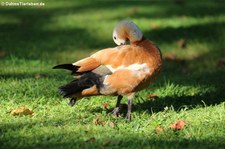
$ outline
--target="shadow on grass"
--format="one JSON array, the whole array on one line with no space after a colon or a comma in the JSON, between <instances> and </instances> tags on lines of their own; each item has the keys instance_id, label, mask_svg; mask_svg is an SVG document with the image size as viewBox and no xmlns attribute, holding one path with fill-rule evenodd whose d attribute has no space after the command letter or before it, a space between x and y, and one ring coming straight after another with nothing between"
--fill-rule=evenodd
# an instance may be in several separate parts
<instances>
[{"instance_id":1,"label":"shadow on grass","mask_svg":"<svg viewBox=\"0 0 225 149\"><path fill-rule=\"evenodd\" d=\"M51 58L52 54L68 50L75 50L80 49L84 50L90 48L90 47L95 48L101 46L99 45L107 44L100 41L97 41L90 33L83 29L79 28L65 30L49 31L34 29L28 29L30 28L25 29L21 29L21 27L16 27L12 25L12 29L10 29L10 26L11 25L0 25L0 28L5 28L5 27L9 28L8 30L11 30L11 31L7 33L7 36L4 36L4 43L1 44L1 48L6 50L10 53L8 54L13 54L14 56L19 57L25 59L40 59L45 55L50 55L47 57ZM96 41L97 42L92 42L92 41Z\"/></svg>"},{"instance_id":2,"label":"shadow on grass","mask_svg":"<svg viewBox=\"0 0 225 149\"><path fill-rule=\"evenodd\" d=\"M224 6L222 1L209 1L205 2L201 1L197 2L198 1L188 0L190 1L180 0L184 2L182 5L180 5L175 2L176 0L172 1L155 2L147 2L144 4L143 5L144 7L148 7L150 10L156 8L157 8L155 12L156 13L146 13L139 11L138 10L139 6L137 3L136 9L131 16L135 18L166 18L180 16L196 17L198 18L206 16L216 16L225 14Z\"/></svg>"},{"instance_id":3,"label":"shadow on grass","mask_svg":"<svg viewBox=\"0 0 225 149\"><path fill-rule=\"evenodd\" d=\"M153 135L150 137L144 137L137 133L132 132L123 134L123 136L115 135L118 130L114 129L113 137L98 137L94 132L84 133L85 130L81 131L76 129L72 131L64 131L60 126L63 126L63 123L55 120L45 120L32 123L21 123L19 124L15 123L7 124L7 130L10 131L15 131L26 128L27 129L32 129L33 126L42 124L44 126L49 126L57 130L62 129L61 131L55 131L55 133L47 132L49 133L38 133L36 129L31 135L29 131L29 133L23 137L19 134L20 135L9 135L9 134L0 140L0 144L1 148L47 148L53 149L58 148L79 148L86 147L92 148L101 147L128 148L146 147L149 148L202 148L223 148L224 144L223 138L225 137L213 136L213 139L208 137L203 139L193 138L186 138L183 133L175 133L171 130L164 134ZM0 125L0 131L3 135L6 126ZM105 129L101 129L99 133L105 133ZM171 139L170 135L174 136ZM90 138L96 138L91 140ZM31 141L35 139L37 141Z\"/></svg>"},{"instance_id":4,"label":"shadow on grass","mask_svg":"<svg viewBox=\"0 0 225 149\"><path fill-rule=\"evenodd\" d=\"M134 98L134 103L132 108L132 112L137 111L135 112L140 112L139 113L144 111L150 113L148 114L162 112L167 108L171 108L177 112L178 112L185 109L186 110L191 110L195 108L200 107L214 106L219 104L225 101L225 97L224 90L221 89L214 92L207 93L203 95L187 96L170 96L160 97L156 99L153 99L149 100L145 98L142 99L142 101L136 101ZM101 108L97 108L91 111L92 112L97 112L102 113L100 112L105 111L108 113L112 113L114 108L113 106L112 108L106 109ZM126 115L127 111L127 104L121 104L120 114L124 116Z\"/></svg>"},{"instance_id":5,"label":"shadow on grass","mask_svg":"<svg viewBox=\"0 0 225 149\"><path fill-rule=\"evenodd\" d=\"M103 40L97 39L87 30L83 28L63 29L65 30L59 29L54 30L44 29L45 25L51 24L55 17L63 15L77 14L78 13L87 12L91 10L109 10L118 7L124 8L124 12L117 18L113 18L113 20L118 20L126 18L169 18L178 15L199 16L197 17L224 15L225 14L224 7L219 1L201 2L198 3L194 1L184 3L184 5L176 5L174 1L158 2L154 1L130 2L123 1L118 3L117 1L97 2L85 2L79 4L78 2L69 1L65 3L65 7L47 8L20 8L16 7L10 8L4 8L0 10L0 13L5 16L16 18L17 22L11 22L0 24L1 39L0 44L1 49L5 50L18 57L22 57L28 59L40 59L44 53L49 53L51 56L51 53L69 50L84 49L90 49L108 47L112 44L112 40ZM185 28L176 28L178 29L170 28L161 29L150 31L145 33L147 37L151 37L153 41L165 43L169 43L181 37L193 40L197 39L206 40L209 38L216 40L220 35L220 29L225 23L215 23L213 24L192 26ZM139 9L147 7L151 8L155 11L151 12L151 13L139 10ZM48 5L54 4L51 0ZM79 23L75 19L74 24Z\"/></svg>"},{"instance_id":6,"label":"shadow on grass","mask_svg":"<svg viewBox=\"0 0 225 149\"><path fill-rule=\"evenodd\" d=\"M201 90L201 92L197 93L194 95L183 95L185 94L180 95L177 93L172 93L173 95L162 97L161 97L151 100L146 99L146 97L141 97L140 96L141 100L140 102L136 102L134 106L134 110L141 112L142 111L148 111L149 113L154 112L158 112L162 111L167 107L173 107L174 111L179 111L183 109L187 109L189 110L197 107L201 107L214 106L219 104L225 101L225 94L224 90L225 86L224 87L225 81L225 75L224 77L225 71L224 66L221 68L207 69L207 67L205 71L194 72L191 74L185 75L180 73L178 64L170 64L170 68L173 65L173 67L166 70L166 72L162 72L161 76L159 77L162 77L162 75L169 76L170 76L169 82L172 84L180 86L180 87L185 86L200 86ZM153 90L157 88L159 84L165 84L165 80L161 79L163 78L158 78L160 79L156 81L158 83L154 86ZM151 91L152 90L151 85L147 90Z\"/></svg>"},{"instance_id":7,"label":"shadow on grass","mask_svg":"<svg viewBox=\"0 0 225 149\"><path fill-rule=\"evenodd\" d=\"M53 77L52 75L48 75L41 73L35 73L29 74L31 73L27 74L29 73L18 73L20 74L16 73L18 74L12 73L9 73L5 74L0 74L0 79L6 79L4 80L13 79L21 80L24 79L35 79L48 78Z\"/></svg>"},{"instance_id":8,"label":"shadow on grass","mask_svg":"<svg viewBox=\"0 0 225 149\"><path fill-rule=\"evenodd\" d=\"M106 147L119 148L135 148L139 147L146 148L184 148L182 147L189 148L208 148L212 147L212 148L216 147L221 148L225 145L221 143L224 138L220 137L216 139L220 141L212 141L204 140L200 141L195 139L191 140L186 139L167 141L168 140L157 139L151 138L153 139L144 139L140 137L132 136L123 136L130 139L125 139L121 137L101 139L93 142L88 142L81 140L71 140L71 142L61 143L48 143L44 144L44 143L40 145L41 147L56 148L61 148L61 147L65 148L82 147L87 147L92 148L99 147L108 148Z\"/></svg>"},{"instance_id":9,"label":"shadow on grass","mask_svg":"<svg viewBox=\"0 0 225 149\"><path fill-rule=\"evenodd\" d=\"M91 48L93 49L102 47L102 45L109 45L112 41L99 40L92 34L86 29L77 27L69 28L71 29L49 28L45 28L47 25L52 23L55 16L59 16L63 14L69 14L79 12L82 8L78 6L74 6L70 8L46 9L40 9L16 8L1 9L0 13L11 18L16 19L16 21L11 22L7 22L0 24L0 39L1 37L0 46L1 50L6 51L16 57L27 59L41 59L45 55L50 55L54 53L59 52L70 50L86 50ZM80 22L74 21L74 24L78 24ZM73 4L72 0L70 4ZM52 57L48 56L50 58Z\"/></svg>"},{"instance_id":10,"label":"shadow on grass","mask_svg":"<svg viewBox=\"0 0 225 149\"><path fill-rule=\"evenodd\" d=\"M144 35L154 41L157 41L157 43L161 43L165 44L166 43L168 44L178 40L182 38L186 39L188 41L208 42L215 44L212 42L215 42L219 40L223 37L223 31L220 30L223 29L225 25L225 22L213 22L211 23L194 25L186 27L180 27L176 28L168 27L160 29L156 29L144 32Z\"/></svg>"},{"instance_id":11,"label":"shadow on grass","mask_svg":"<svg viewBox=\"0 0 225 149\"><path fill-rule=\"evenodd\" d=\"M191 96L172 97L168 96L161 98L156 99L151 101L145 101L141 103L137 103L134 107L134 111L140 111L138 112L144 111L148 111L149 113L153 112L155 113L164 111L167 106L167 108L171 108L171 107L176 111L178 112L183 109L188 110L190 110L197 107L202 107L213 106L221 103L225 101L225 98L223 97L219 97L216 95L214 95L218 93L216 92L212 93L208 93L203 95ZM223 91L221 90L217 92L221 93Z\"/></svg>"}]
</instances>

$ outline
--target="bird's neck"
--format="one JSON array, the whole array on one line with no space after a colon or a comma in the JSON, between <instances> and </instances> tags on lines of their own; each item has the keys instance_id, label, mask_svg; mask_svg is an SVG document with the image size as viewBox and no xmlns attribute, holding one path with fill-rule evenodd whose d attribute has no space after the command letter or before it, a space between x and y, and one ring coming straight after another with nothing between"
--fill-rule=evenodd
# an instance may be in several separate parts
<instances>
[{"instance_id":1,"label":"bird's neck","mask_svg":"<svg viewBox=\"0 0 225 149\"><path fill-rule=\"evenodd\" d=\"M139 45L145 41L147 39L143 36L140 40L136 41L131 41L130 39L130 44L133 45Z\"/></svg>"},{"instance_id":2,"label":"bird's neck","mask_svg":"<svg viewBox=\"0 0 225 149\"><path fill-rule=\"evenodd\" d=\"M143 35L140 29L134 24L127 24L127 27L125 27L125 34L130 41L130 43L140 42L143 38Z\"/></svg>"}]
</instances>

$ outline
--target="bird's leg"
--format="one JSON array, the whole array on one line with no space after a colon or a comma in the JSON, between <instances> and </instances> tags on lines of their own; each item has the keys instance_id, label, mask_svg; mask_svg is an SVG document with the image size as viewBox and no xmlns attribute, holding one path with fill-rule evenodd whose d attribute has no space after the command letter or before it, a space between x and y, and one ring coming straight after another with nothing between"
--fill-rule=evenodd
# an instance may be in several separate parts
<instances>
[{"instance_id":1,"label":"bird's leg","mask_svg":"<svg viewBox=\"0 0 225 149\"><path fill-rule=\"evenodd\" d=\"M123 97L124 96L119 95L117 98L117 101L116 106L113 111L113 115L117 117L119 116L119 113L120 103Z\"/></svg>"},{"instance_id":2,"label":"bird's leg","mask_svg":"<svg viewBox=\"0 0 225 149\"><path fill-rule=\"evenodd\" d=\"M128 108L126 118L127 119L130 121L131 120L131 116L132 104L132 99L133 99L135 94L133 93L129 95L128 98Z\"/></svg>"},{"instance_id":3,"label":"bird's leg","mask_svg":"<svg viewBox=\"0 0 225 149\"><path fill-rule=\"evenodd\" d=\"M75 106L74 105L76 102L76 98L71 98L68 104L71 106Z\"/></svg>"}]
</instances>

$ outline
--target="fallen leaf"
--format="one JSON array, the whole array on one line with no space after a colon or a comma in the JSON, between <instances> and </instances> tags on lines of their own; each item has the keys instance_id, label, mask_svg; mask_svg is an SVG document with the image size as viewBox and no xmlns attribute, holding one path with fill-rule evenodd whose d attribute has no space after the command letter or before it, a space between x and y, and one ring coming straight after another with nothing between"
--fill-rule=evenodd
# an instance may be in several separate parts
<instances>
[{"instance_id":1,"label":"fallen leaf","mask_svg":"<svg viewBox=\"0 0 225 149\"><path fill-rule=\"evenodd\" d=\"M20 116L29 115L33 116L34 114L34 112L32 111L33 110L25 107L19 107L21 108L17 108L13 110L11 110L10 114L14 116Z\"/></svg>"},{"instance_id":2,"label":"fallen leaf","mask_svg":"<svg viewBox=\"0 0 225 149\"><path fill-rule=\"evenodd\" d=\"M109 109L109 104L104 102L103 104L102 102L102 106L106 109Z\"/></svg>"},{"instance_id":3,"label":"fallen leaf","mask_svg":"<svg viewBox=\"0 0 225 149\"><path fill-rule=\"evenodd\" d=\"M96 117L93 121L94 124L99 125L105 125L106 122L105 121L101 121L100 118L100 116L96 116Z\"/></svg>"},{"instance_id":4,"label":"fallen leaf","mask_svg":"<svg viewBox=\"0 0 225 149\"><path fill-rule=\"evenodd\" d=\"M158 134L163 132L164 131L162 127L161 126L157 126L155 129L156 133L158 133Z\"/></svg>"},{"instance_id":5,"label":"fallen leaf","mask_svg":"<svg viewBox=\"0 0 225 149\"><path fill-rule=\"evenodd\" d=\"M7 55L7 52L5 51L0 50L0 57L3 57Z\"/></svg>"},{"instance_id":6,"label":"fallen leaf","mask_svg":"<svg viewBox=\"0 0 225 149\"><path fill-rule=\"evenodd\" d=\"M179 18L184 20L187 19L187 16L183 15L182 14Z\"/></svg>"},{"instance_id":7,"label":"fallen leaf","mask_svg":"<svg viewBox=\"0 0 225 149\"><path fill-rule=\"evenodd\" d=\"M137 7L132 7L134 8L130 8L128 11L129 14L137 14L139 10L138 9Z\"/></svg>"},{"instance_id":8,"label":"fallen leaf","mask_svg":"<svg viewBox=\"0 0 225 149\"><path fill-rule=\"evenodd\" d=\"M169 128L176 130L180 130L184 128L187 124L186 123L184 120L177 120L177 121L169 126Z\"/></svg>"},{"instance_id":9,"label":"fallen leaf","mask_svg":"<svg viewBox=\"0 0 225 149\"><path fill-rule=\"evenodd\" d=\"M172 62L176 62L176 63L180 64L185 62L185 60L177 58L174 54L170 53L168 53L164 55L164 59Z\"/></svg>"},{"instance_id":10,"label":"fallen leaf","mask_svg":"<svg viewBox=\"0 0 225 149\"><path fill-rule=\"evenodd\" d=\"M172 61L176 59L176 56L172 53L166 53L164 56L165 59L167 60L171 60Z\"/></svg>"},{"instance_id":11,"label":"fallen leaf","mask_svg":"<svg viewBox=\"0 0 225 149\"><path fill-rule=\"evenodd\" d=\"M100 116L96 116L94 120L93 118L93 123L97 124L96 123L98 120L99 122Z\"/></svg>"},{"instance_id":12,"label":"fallen leaf","mask_svg":"<svg viewBox=\"0 0 225 149\"><path fill-rule=\"evenodd\" d=\"M41 78L41 75L39 74L35 74L35 79L37 79Z\"/></svg>"},{"instance_id":13,"label":"fallen leaf","mask_svg":"<svg viewBox=\"0 0 225 149\"><path fill-rule=\"evenodd\" d=\"M155 23L154 23L150 25L150 28L153 29L159 29L160 27L160 25Z\"/></svg>"},{"instance_id":14,"label":"fallen leaf","mask_svg":"<svg viewBox=\"0 0 225 149\"><path fill-rule=\"evenodd\" d=\"M96 138L94 137L92 137L87 140L84 142L92 142L96 141Z\"/></svg>"},{"instance_id":15,"label":"fallen leaf","mask_svg":"<svg viewBox=\"0 0 225 149\"><path fill-rule=\"evenodd\" d=\"M115 127L115 123L111 122L108 124L108 125L113 128Z\"/></svg>"},{"instance_id":16,"label":"fallen leaf","mask_svg":"<svg viewBox=\"0 0 225 149\"><path fill-rule=\"evenodd\" d=\"M187 44L186 45L186 40L182 38L181 39L177 41L177 44L179 48L185 48Z\"/></svg>"},{"instance_id":17,"label":"fallen leaf","mask_svg":"<svg viewBox=\"0 0 225 149\"><path fill-rule=\"evenodd\" d=\"M225 65L225 60L222 59L218 61L217 64L218 67L224 67Z\"/></svg>"},{"instance_id":18,"label":"fallen leaf","mask_svg":"<svg viewBox=\"0 0 225 149\"><path fill-rule=\"evenodd\" d=\"M35 79L45 78L49 76L45 74L36 74L34 75Z\"/></svg>"},{"instance_id":19,"label":"fallen leaf","mask_svg":"<svg viewBox=\"0 0 225 149\"><path fill-rule=\"evenodd\" d=\"M154 100L160 98L155 94L148 94L147 97L148 100Z\"/></svg>"},{"instance_id":20,"label":"fallen leaf","mask_svg":"<svg viewBox=\"0 0 225 149\"><path fill-rule=\"evenodd\" d=\"M98 121L97 124L100 125L105 125L106 122L104 121Z\"/></svg>"}]
</instances>

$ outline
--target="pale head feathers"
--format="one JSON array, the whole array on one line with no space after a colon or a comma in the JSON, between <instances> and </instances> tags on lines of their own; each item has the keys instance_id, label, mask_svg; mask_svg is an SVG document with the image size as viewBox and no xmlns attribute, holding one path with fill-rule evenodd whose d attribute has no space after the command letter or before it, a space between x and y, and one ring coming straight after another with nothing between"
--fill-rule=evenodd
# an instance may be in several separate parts
<instances>
[{"instance_id":1,"label":"pale head feathers","mask_svg":"<svg viewBox=\"0 0 225 149\"><path fill-rule=\"evenodd\" d=\"M138 27L137 25L130 21L126 20L123 20L119 22L115 27L113 31L113 38L114 42L118 45L122 45L126 43L127 39L128 40L132 43L133 42L140 41L142 39L143 35L141 31Z\"/></svg>"}]
</instances>

